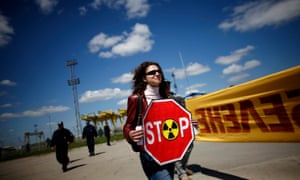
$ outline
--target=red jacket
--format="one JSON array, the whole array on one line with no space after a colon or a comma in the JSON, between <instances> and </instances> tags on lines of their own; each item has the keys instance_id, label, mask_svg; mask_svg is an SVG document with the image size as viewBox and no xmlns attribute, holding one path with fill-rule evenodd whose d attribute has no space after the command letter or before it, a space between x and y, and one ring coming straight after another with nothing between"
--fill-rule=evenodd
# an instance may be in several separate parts
<instances>
[{"instance_id":1,"label":"red jacket","mask_svg":"<svg viewBox=\"0 0 300 180\"><path fill-rule=\"evenodd\" d=\"M138 96L137 94L133 94L128 97L127 108L127 119L125 124L123 128L123 133L126 139L130 144L134 142L129 138L129 133L131 130L135 130L136 125L137 127L137 122L135 118L136 114L138 110ZM147 108L147 101L143 93L142 96L142 116L144 116Z\"/></svg>"}]
</instances>

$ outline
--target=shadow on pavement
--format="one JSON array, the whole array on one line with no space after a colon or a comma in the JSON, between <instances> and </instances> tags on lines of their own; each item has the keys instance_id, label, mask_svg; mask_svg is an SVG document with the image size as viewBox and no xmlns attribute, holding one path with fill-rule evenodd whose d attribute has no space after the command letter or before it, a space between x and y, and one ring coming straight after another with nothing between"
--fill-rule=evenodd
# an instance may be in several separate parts
<instances>
[{"instance_id":1,"label":"shadow on pavement","mask_svg":"<svg viewBox=\"0 0 300 180\"><path fill-rule=\"evenodd\" d=\"M67 171L73 170L73 169L81 167L81 166L85 166L87 164L81 164L73 166L67 168Z\"/></svg>"},{"instance_id":2,"label":"shadow on pavement","mask_svg":"<svg viewBox=\"0 0 300 180\"><path fill-rule=\"evenodd\" d=\"M75 160L70 160L69 163L72 163L80 160L82 159L73 159Z\"/></svg>"},{"instance_id":3,"label":"shadow on pavement","mask_svg":"<svg viewBox=\"0 0 300 180\"><path fill-rule=\"evenodd\" d=\"M199 166L201 165L195 164L190 164L192 165L188 165L187 168L191 170L195 173L200 172L203 174L217 178L219 178L225 180L246 180L248 179L244 178L229 174L222 172L221 172L207 168Z\"/></svg>"},{"instance_id":4,"label":"shadow on pavement","mask_svg":"<svg viewBox=\"0 0 300 180\"><path fill-rule=\"evenodd\" d=\"M96 155L94 156L99 155L104 153L106 152L99 152L94 154Z\"/></svg>"}]
</instances>

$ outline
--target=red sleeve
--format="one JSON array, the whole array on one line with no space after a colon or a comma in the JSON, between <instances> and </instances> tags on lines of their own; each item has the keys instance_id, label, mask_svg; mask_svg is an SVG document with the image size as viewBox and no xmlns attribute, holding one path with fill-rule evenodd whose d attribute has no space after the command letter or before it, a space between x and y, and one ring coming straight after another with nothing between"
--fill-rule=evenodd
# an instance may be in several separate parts
<instances>
[{"instance_id":1,"label":"red sleeve","mask_svg":"<svg viewBox=\"0 0 300 180\"><path fill-rule=\"evenodd\" d=\"M132 143L132 141L129 136L129 131L134 130L137 124L137 123L135 119L138 103L138 96L136 94L128 97L127 108L127 119L123 128L123 133L126 139L129 143Z\"/></svg>"}]
</instances>

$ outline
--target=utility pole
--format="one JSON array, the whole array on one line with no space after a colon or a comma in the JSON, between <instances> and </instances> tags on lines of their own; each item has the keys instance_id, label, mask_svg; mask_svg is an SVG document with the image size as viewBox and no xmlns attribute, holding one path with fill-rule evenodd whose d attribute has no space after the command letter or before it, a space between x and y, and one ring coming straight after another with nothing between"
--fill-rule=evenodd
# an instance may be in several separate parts
<instances>
[{"instance_id":1,"label":"utility pole","mask_svg":"<svg viewBox=\"0 0 300 180\"><path fill-rule=\"evenodd\" d=\"M51 137L53 133L52 130L52 125L51 114L48 115L49 121L48 123L49 127L49 131L50 129L49 134L50 134L49 137Z\"/></svg>"},{"instance_id":2,"label":"utility pole","mask_svg":"<svg viewBox=\"0 0 300 180\"><path fill-rule=\"evenodd\" d=\"M74 60L69 60L66 62L66 66L70 67L71 73L71 78L72 79L68 80L68 85L71 86L72 86L73 96L74 101L75 115L76 123L77 137L79 137L81 135L82 131L82 129L80 121L79 105L78 102L77 85L81 83L80 82L79 78L75 78L74 66L78 64L77 61L78 60L72 59Z\"/></svg>"},{"instance_id":3,"label":"utility pole","mask_svg":"<svg viewBox=\"0 0 300 180\"><path fill-rule=\"evenodd\" d=\"M179 52L179 55L182 66L184 71L184 75L187 82L187 86L189 86L189 83L186 70L184 63L184 61L182 57L181 52Z\"/></svg>"},{"instance_id":4,"label":"utility pole","mask_svg":"<svg viewBox=\"0 0 300 180\"><path fill-rule=\"evenodd\" d=\"M172 77L174 82L174 86L175 94L177 94L177 87L175 79L175 75L173 71L171 75Z\"/></svg>"}]
</instances>

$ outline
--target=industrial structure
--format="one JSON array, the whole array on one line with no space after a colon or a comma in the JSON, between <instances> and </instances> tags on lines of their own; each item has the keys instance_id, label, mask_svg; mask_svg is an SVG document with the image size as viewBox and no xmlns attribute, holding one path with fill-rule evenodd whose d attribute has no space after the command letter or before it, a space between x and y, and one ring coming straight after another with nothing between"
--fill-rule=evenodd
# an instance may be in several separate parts
<instances>
[{"instance_id":1,"label":"industrial structure","mask_svg":"<svg viewBox=\"0 0 300 180\"><path fill-rule=\"evenodd\" d=\"M68 81L68 85L71 86L72 86L73 96L75 112L76 126L77 133L77 137L81 135L82 133L82 127L80 121L80 116L78 100L77 87L78 84L80 84L80 82L79 78L76 78L75 75L74 66L78 64L77 61L78 60L72 59L74 60L69 60L66 62L66 66L70 67L71 77L70 81L69 79Z\"/></svg>"},{"instance_id":2,"label":"industrial structure","mask_svg":"<svg viewBox=\"0 0 300 180\"><path fill-rule=\"evenodd\" d=\"M109 122L112 124L113 128L112 128L114 132L121 131L123 126L125 122L125 117L127 114L127 109L120 109L116 112L111 111L113 110L100 111L99 110L97 114L95 113L86 114L81 116L81 120L87 121L91 121L96 125L94 126L99 126L100 128L104 128L103 127L104 122ZM119 119L119 124L118 122Z\"/></svg>"}]
</instances>

